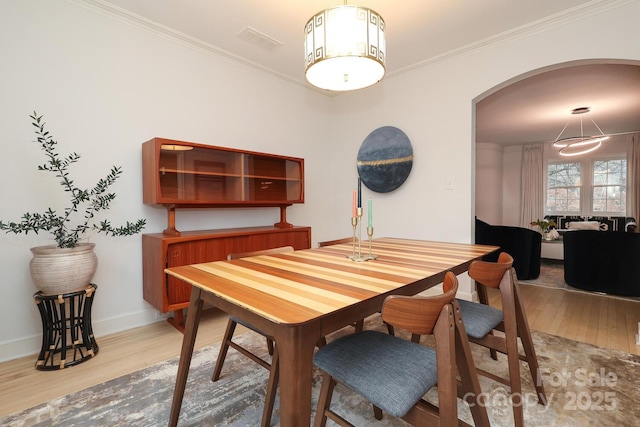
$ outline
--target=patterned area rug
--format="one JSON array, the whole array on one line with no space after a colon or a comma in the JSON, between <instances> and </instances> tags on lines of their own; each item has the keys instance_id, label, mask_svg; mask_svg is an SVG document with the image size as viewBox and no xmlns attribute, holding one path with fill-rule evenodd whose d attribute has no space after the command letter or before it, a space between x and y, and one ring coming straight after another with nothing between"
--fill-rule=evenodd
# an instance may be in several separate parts
<instances>
[{"instance_id":1,"label":"patterned area rug","mask_svg":"<svg viewBox=\"0 0 640 427\"><path fill-rule=\"evenodd\" d=\"M542 286L570 291L604 296L612 298L625 299L629 300L640 301L640 297L629 297L606 294L601 292L593 292L580 289L569 286L564 280L564 270L562 261L550 260L541 260L540 274L538 278L530 280L519 280L520 283Z\"/></svg>"},{"instance_id":2,"label":"patterned area rug","mask_svg":"<svg viewBox=\"0 0 640 427\"><path fill-rule=\"evenodd\" d=\"M521 365L526 426L640 426L640 357L618 351L605 349L537 332L532 332L549 404L545 407L536 403L535 392L526 365ZM178 361L173 359L0 419L1 426L137 426L154 427L167 425ZM267 371L230 349L221 379L214 384L210 380L218 346L210 346L194 353L179 424L183 426L259 426L267 379ZM385 414L383 421L374 420L370 405L340 384L335 391L332 406L357 426L407 426L404 422ZM481 386L492 426L506 427L514 424L506 387L481 376ZM497 374L506 372L506 357L501 355L496 363L485 349L472 345L476 365ZM248 331L237 339L266 355L266 347L263 338ZM459 415L465 422L472 423L469 408L459 400ZM386 330L377 316L367 321L366 329ZM320 373L315 371L313 388L314 409L320 385ZM278 425L279 410L277 401L271 425ZM436 392L431 389L426 398L435 403ZM351 332L346 328L333 336Z\"/></svg>"}]
</instances>

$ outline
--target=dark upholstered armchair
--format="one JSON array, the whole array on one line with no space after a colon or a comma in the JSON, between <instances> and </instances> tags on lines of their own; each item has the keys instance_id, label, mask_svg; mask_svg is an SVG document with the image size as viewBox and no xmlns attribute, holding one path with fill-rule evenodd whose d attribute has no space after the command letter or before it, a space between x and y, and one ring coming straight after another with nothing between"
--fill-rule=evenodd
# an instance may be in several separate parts
<instances>
[{"instance_id":1,"label":"dark upholstered armchair","mask_svg":"<svg viewBox=\"0 0 640 427\"><path fill-rule=\"evenodd\" d=\"M500 251L506 252L514 258L513 266L516 271L519 280L536 279L540 273L541 247L541 234L533 230L521 227L490 225L476 218L475 225L475 243L489 245L500 246L501 250L483 257L483 261L496 262Z\"/></svg>"},{"instance_id":2,"label":"dark upholstered armchair","mask_svg":"<svg viewBox=\"0 0 640 427\"><path fill-rule=\"evenodd\" d=\"M640 296L640 233L620 232L607 232L588 230L567 231L563 234L564 252L564 272L565 282L572 287L591 291L595 291L624 296Z\"/></svg>"}]
</instances>

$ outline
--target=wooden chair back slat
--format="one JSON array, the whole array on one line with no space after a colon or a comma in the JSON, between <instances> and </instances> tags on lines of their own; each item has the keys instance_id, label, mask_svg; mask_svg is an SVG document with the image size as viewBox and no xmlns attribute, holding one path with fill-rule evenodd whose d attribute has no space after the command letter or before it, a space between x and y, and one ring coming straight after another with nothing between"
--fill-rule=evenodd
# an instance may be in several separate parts
<instances>
[{"instance_id":1,"label":"wooden chair back slat","mask_svg":"<svg viewBox=\"0 0 640 427\"><path fill-rule=\"evenodd\" d=\"M455 297L458 287L457 277L451 272L447 272L445 276L443 288L448 289L443 294L429 297L392 295L386 298L382 310L382 317L385 322L397 327L404 329L413 334L422 335L427 335L432 334L437 320L440 315L443 306L451 302Z\"/></svg>"},{"instance_id":2,"label":"wooden chair back slat","mask_svg":"<svg viewBox=\"0 0 640 427\"><path fill-rule=\"evenodd\" d=\"M265 255L269 255L294 251L294 248L291 246L283 246L285 247L280 247L262 250L253 251L240 253L232 253L228 254L227 259L230 260L237 259L254 256Z\"/></svg>"},{"instance_id":3,"label":"wooden chair back slat","mask_svg":"<svg viewBox=\"0 0 640 427\"><path fill-rule=\"evenodd\" d=\"M348 243L352 243L354 239L352 238L354 237L346 237L348 238L344 238L326 241L318 242L318 247L323 247L332 245Z\"/></svg>"},{"instance_id":4,"label":"wooden chair back slat","mask_svg":"<svg viewBox=\"0 0 640 427\"><path fill-rule=\"evenodd\" d=\"M482 261L475 261L471 263L468 273L470 277L478 283L491 288L498 288L506 272L511 269L514 260L510 255L505 252L502 252L499 257L497 263Z\"/></svg>"}]
</instances>

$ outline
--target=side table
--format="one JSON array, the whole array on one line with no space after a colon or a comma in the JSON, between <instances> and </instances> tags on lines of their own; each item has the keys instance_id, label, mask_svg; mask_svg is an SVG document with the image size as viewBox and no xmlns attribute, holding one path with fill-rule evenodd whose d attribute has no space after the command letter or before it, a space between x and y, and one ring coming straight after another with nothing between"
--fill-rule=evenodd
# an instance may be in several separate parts
<instances>
[{"instance_id":1,"label":"side table","mask_svg":"<svg viewBox=\"0 0 640 427\"><path fill-rule=\"evenodd\" d=\"M99 348L93 334L91 320L91 309L94 295L97 288L96 284L89 284L86 288L74 292L56 295L44 294L38 291L34 296L41 316L43 331L42 347L36 363L36 369L43 370L58 370L81 363L95 356L98 352Z\"/></svg>"},{"instance_id":2,"label":"side table","mask_svg":"<svg viewBox=\"0 0 640 427\"><path fill-rule=\"evenodd\" d=\"M564 247L562 239L556 240L548 240L542 239L541 250L541 258L545 259L562 260L564 259Z\"/></svg>"}]
</instances>

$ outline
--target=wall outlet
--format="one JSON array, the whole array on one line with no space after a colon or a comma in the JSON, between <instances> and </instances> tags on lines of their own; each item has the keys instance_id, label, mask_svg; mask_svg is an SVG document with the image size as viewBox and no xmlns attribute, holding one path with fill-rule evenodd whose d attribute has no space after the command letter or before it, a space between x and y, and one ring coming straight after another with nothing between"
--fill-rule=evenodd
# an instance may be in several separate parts
<instances>
[{"instance_id":1,"label":"wall outlet","mask_svg":"<svg viewBox=\"0 0 640 427\"><path fill-rule=\"evenodd\" d=\"M455 186L454 182L454 178L450 176L447 176L446 178L445 185L445 189L448 190L453 190Z\"/></svg>"}]
</instances>

